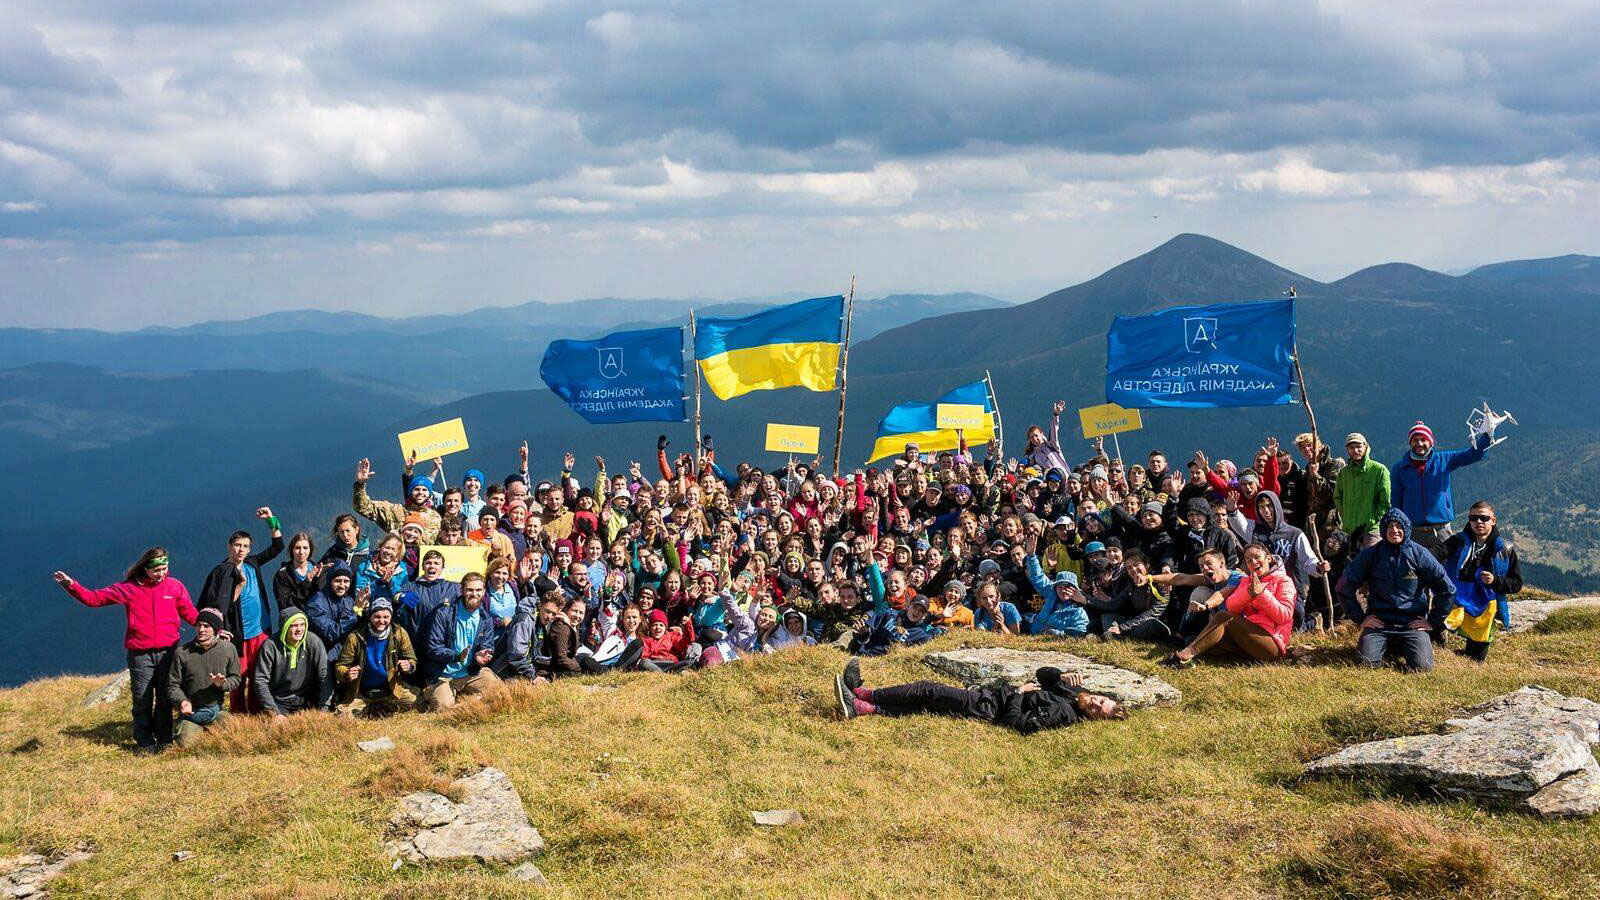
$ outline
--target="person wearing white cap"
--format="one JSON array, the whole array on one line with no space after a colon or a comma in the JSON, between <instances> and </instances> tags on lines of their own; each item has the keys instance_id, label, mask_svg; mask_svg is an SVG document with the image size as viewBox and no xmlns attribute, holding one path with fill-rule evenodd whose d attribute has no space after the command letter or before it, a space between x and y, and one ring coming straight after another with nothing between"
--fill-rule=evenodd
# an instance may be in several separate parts
<instances>
[{"instance_id":1,"label":"person wearing white cap","mask_svg":"<svg viewBox=\"0 0 1600 900\"><path fill-rule=\"evenodd\" d=\"M1409 453L1390 466L1393 506L1402 510L1413 521L1412 540L1426 548L1438 559L1444 560L1444 544L1453 533L1452 524L1455 517L1453 502L1452 473L1455 469L1481 461L1493 438L1487 432L1474 435L1474 446L1464 450L1436 451L1434 433L1419 419L1408 432Z\"/></svg>"},{"instance_id":2,"label":"person wearing white cap","mask_svg":"<svg viewBox=\"0 0 1600 900\"><path fill-rule=\"evenodd\" d=\"M1354 432L1347 435L1345 442L1348 463L1338 474L1334 488L1334 504L1339 513L1343 531L1350 536L1352 549L1358 550L1375 545L1379 540L1378 522L1390 506L1390 474L1387 468L1370 458L1370 446L1363 434Z\"/></svg>"}]
</instances>

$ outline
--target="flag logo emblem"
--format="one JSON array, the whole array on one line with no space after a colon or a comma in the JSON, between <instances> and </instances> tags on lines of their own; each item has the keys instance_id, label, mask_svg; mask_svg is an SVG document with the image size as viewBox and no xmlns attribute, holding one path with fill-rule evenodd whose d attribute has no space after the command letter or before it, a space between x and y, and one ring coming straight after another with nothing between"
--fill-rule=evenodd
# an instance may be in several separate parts
<instances>
[{"instance_id":1,"label":"flag logo emblem","mask_svg":"<svg viewBox=\"0 0 1600 900\"><path fill-rule=\"evenodd\" d=\"M599 347L597 351L599 360L598 365L599 374L608 379L615 379L625 374L623 367L623 347Z\"/></svg>"},{"instance_id":2,"label":"flag logo emblem","mask_svg":"<svg viewBox=\"0 0 1600 900\"><path fill-rule=\"evenodd\" d=\"M1216 343L1218 326L1218 319L1214 317L1185 317L1183 321L1185 345L1187 350L1192 353L1199 353L1209 350L1219 350Z\"/></svg>"}]
</instances>

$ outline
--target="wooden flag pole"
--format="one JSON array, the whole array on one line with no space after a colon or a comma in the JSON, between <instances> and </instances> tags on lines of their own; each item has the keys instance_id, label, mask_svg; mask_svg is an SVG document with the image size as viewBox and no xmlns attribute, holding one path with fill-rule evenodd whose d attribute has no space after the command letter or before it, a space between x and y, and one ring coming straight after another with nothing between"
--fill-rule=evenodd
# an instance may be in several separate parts
<instances>
[{"instance_id":1,"label":"wooden flag pole","mask_svg":"<svg viewBox=\"0 0 1600 900\"><path fill-rule=\"evenodd\" d=\"M1307 415L1314 445L1306 474L1307 479L1306 514L1305 519L1307 536L1312 546L1314 556L1319 562L1324 561L1314 512L1318 493L1318 474L1315 467L1319 466L1323 443L1320 439L1316 417L1307 390L1297 340L1293 347L1293 358L1295 376L1300 388L1301 399ZM1327 575L1321 573L1319 577L1327 599L1327 613L1330 630L1334 621L1334 597ZM1297 295L1292 285L1285 293L1292 301Z\"/></svg>"},{"instance_id":2,"label":"wooden flag pole","mask_svg":"<svg viewBox=\"0 0 1600 900\"><path fill-rule=\"evenodd\" d=\"M996 448L999 455L1003 458L1004 453L1003 422L997 397L994 391L989 371L985 369L985 376L984 380L987 387L991 404L994 408L994 430L996 441Z\"/></svg>"},{"instance_id":3,"label":"wooden flag pole","mask_svg":"<svg viewBox=\"0 0 1600 900\"><path fill-rule=\"evenodd\" d=\"M695 374L694 387L693 437L694 444L693 453L697 474L700 465L701 455L701 387L702 379L698 359L692 359ZM690 309L689 314L691 339L690 344L697 356L696 323L694 310Z\"/></svg>"},{"instance_id":4,"label":"wooden flag pole","mask_svg":"<svg viewBox=\"0 0 1600 900\"><path fill-rule=\"evenodd\" d=\"M839 474L845 419L848 361L853 313L853 297L855 290L856 276L852 275L846 306L843 343L841 351L841 364L839 382L839 400L835 448L832 463L832 475L836 480Z\"/></svg>"}]
</instances>

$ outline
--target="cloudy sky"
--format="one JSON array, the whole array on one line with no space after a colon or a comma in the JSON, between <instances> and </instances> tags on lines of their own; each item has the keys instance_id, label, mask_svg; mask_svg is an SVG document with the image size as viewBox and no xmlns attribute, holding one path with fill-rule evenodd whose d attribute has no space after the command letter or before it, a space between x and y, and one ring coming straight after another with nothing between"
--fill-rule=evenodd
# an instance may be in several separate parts
<instances>
[{"instance_id":1,"label":"cloudy sky","mask_svg":"<svg viewBox=\"0 0 1600 900\"><path fill-rule=\"evenodd\" d=\"M1600 5L1588 0L1397 3L1392 0L1213 2L911 2L575 3L508 0L222 3L211 0L8 0L0 42L0 324L138 327L309 306L396 314L580 297L810 295L841 290L854 272L867 296L902 290L977 290L1023 300L1092 275L1183 230L1207 233L1319 278L1398 258L1448 270L1499 259L1600 250Z\"/></svg>"}]
</instances>

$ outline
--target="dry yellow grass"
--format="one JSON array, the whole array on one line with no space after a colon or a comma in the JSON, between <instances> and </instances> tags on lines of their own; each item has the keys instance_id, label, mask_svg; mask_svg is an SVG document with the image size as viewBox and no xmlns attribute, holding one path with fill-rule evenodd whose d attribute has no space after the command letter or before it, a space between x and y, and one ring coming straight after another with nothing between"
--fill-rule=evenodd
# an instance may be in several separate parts
<instances>
[{"instance_id":1,"label":"dry yellow grass","mask_svg":"<svg viewBox=\"0 0 1600 900\"><path fill-rule=\"evenodd\" d=\"M408 714L381 721L240 722L193 750L152 759L129 756L126 709L79 710L93 679L61 677L0 694L0 855L93 841L101 852L57 881L56 896L523 897L528 889L487 866L392 870L380 846L394 796L487 762L508 771L550 846L537 863L553 883L548 895L1175 897L1426 896L1446 885L1453 865L1481 873L1484 896L1600 896L1600 822L1558 823L1462 804L1374 800L1368 786L1297 781L1301 762L1346 743L1426 728L1453 709L1532 682L1600 700L1600 622L1504 640L1481 667L1447 653L1431 677L1367 671L1349 665L1348 638L1318 645L1316 666L1205 665L1167 676L1185 692L1183 706L1026 738L982 724L925 717L840 721L831 703L831 678L844 657L816 648L683 676L618 675L518 690L438 716ZM970 635L945 637L934 648L969 642L1074 649L1115 664L1156 672L1154 647ZM930 677L918 650L864 662L869 684ZM757 829L750 809L799 808L807 822L799 828ZM359 753L354 742L387 733L403 748L388 757ZM1417 843L1426 862L1415 867L1381 846L1380 838ZM198 853L186 863L169 862L178 848Z\"/></svg>"}]
</instances>

